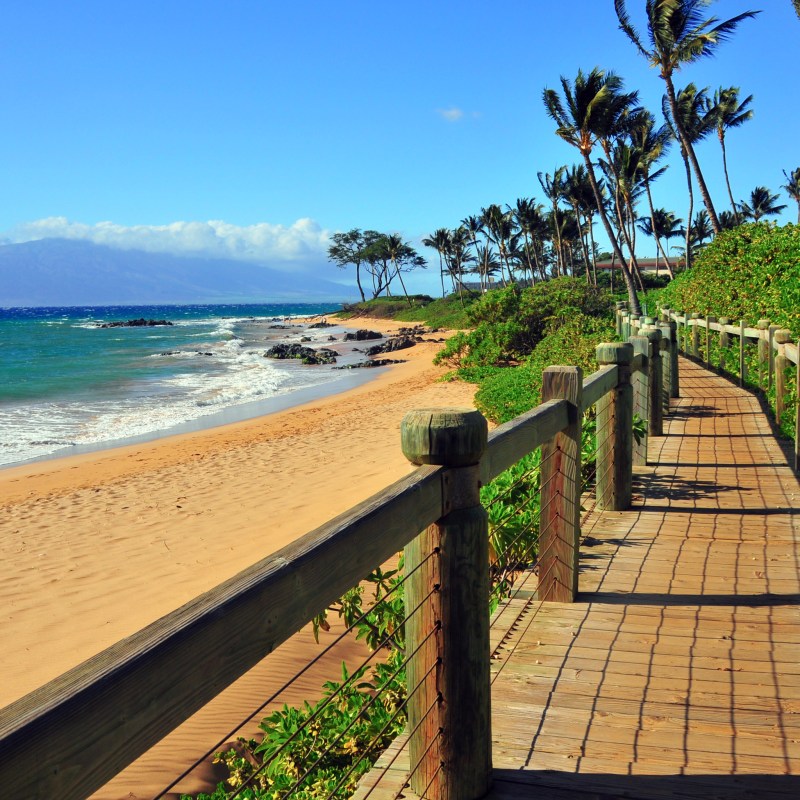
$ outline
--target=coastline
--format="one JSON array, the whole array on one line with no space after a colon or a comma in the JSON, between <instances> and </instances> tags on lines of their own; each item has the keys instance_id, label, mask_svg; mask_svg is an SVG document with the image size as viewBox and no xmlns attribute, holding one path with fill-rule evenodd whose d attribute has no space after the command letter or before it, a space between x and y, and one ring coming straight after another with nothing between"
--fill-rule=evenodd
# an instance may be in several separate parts
<instances>
[{"instance_id":1,"label":"coastline","mask_svg":"<svg viewBox=\"0 0 800 800\"><path fill-rule=\"evenodd\" d=\"M426 341L397 355L408 362L394 365L357 387L262 417L117 448L12 466L0 471L0 508L8 534L2 538L2 607L7 609L2 630L3 675L9 676L2 689L0 705L6 705L373 494L410 470L399 447L399 424L405 412L415 407L472 405L473 386L437 381L445 370L430 363L441 344ZM320 648L305 631L259 665L98 793L97 798L150 797L265 699L267 684L280 685L306 656L318 655ZM358 326L390 332L404 325L390 320L358 319ZM347 651L322 659L335 676Z\"/></svg>"}]
</instances>

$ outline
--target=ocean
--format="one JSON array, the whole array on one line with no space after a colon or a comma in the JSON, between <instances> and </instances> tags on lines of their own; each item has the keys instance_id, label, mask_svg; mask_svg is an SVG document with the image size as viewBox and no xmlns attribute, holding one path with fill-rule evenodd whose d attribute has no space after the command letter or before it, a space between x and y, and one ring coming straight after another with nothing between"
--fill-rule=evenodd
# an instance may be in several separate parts
<instances>
[{"instance_id":1,"label":"ocean","mask_svg":"<svg viewBox=\"0 0 800 800\"><path fill-rule=\"evenodd\" d=\"M339 351L338 367L363 359L350 343L341 343L344 327L309 329L293 318L338 311L338 304L268 304L252 305L131 306L0 309L0 465L9 465L37 458L66 455L257 416L368 380L373 370L336 370L330 365L303 366L299 361L264 359L263 352L273 344L298 342L308 336L307 347L329 346ZM171 326L100 328L100 324L141 318L171 321Z\"/></svg>"}]
</instances>

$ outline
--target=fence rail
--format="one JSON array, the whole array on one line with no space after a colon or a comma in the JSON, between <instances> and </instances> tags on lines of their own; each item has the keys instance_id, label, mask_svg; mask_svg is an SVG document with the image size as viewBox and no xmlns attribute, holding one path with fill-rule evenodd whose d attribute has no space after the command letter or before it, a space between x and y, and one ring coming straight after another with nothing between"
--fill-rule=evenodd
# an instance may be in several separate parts
<instances>
[{"instance_id":1,"label":"fence rail","mask_svg":"<svg viewBox=\"0 0 800 800\"><path fill-rule=\"evenodd\" d=\"M621 510L630 505L633 456L632 420L635 406L654 433L666 398L677 393L677 371L663 373L661 353L675 354L675 331L638 323L637 356L631 343L611 343L598 346L599 369L584 380L576 367L552 367L545 371L542 404L486 435L486 422L477 412L454 409L411 412L403 422L403 452L420 467L365 502L0 711L0 785L9 797L79 799L95 791L302 627L375 568L405 547L407 568L415 571L407 587L407 602L420 605L407 630L409 686L414 680L414 699L409 703L412 757L421 764L416 779L431 797L477 798L487 790L490 773L487 519L480 505L479 488L531 452L542 447L539 536L540 564L539 597L545 600L574 601L578 580L581 426L584 409L597 404L597 507Z\"/></svg>"},{"instance_id":2,"label":"fence rail","mask_svg":"<svg viewBox=\"0 0 800 800\"><path fill-rule=\"evenodd\" d=\"M665 325L674 326L677 345L674 355L676 359L678 350L702 362L709 368L725 373L744 387L748 383L766 393L775 392L775 417L779 424L793 403L794 407L794 470L800 475L800 343L792 341L791 331L772 324L766 319L759 319L756 327L748 327L745 320L733 321L727 317L716 317L664 308L659 312ZM624 337L634 335L642 325L654 323L653 318L633 317L620 302L617 307L617 332ZM757 374L748 375L748 346L756 345L755 357ZM739 356L734 360L738 368L733 372L727 365L726 353ZM718 357L712 360L712 350L717 350ZM790 376L791 364L795 366L794 375ZM716 342L710 336L716 333ZM738 339L738 348L734 343Z\"/></svg>"}]
</instances>

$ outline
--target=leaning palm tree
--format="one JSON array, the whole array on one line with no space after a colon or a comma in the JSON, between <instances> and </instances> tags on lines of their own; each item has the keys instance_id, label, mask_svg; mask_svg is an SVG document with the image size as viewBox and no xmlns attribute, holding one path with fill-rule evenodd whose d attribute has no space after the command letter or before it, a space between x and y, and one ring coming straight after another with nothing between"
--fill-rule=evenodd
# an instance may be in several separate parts
<instances>
[{"instance_id":1,"label":"leaning palm tree","mask_svg":"<svg viewBox=\"0 0 800 800\"><path fill-rule=\"evenodd\" d=\"M630 140L632 145L638 152L639 167L648 202L650 213L651 229L656 230L655 237L657 251L663 255L670 277L674 277L671 265L662 245L654 217L654 207L651 190L651 183L666 172L667 166L654 169L658 163L667 153L672 140L668 125L655 126L655 116L646 109L639 113L630 130Z\"/></svg>"},{"instance_id":2,"label":"leaning palm tree","mask_svg":"<svg viewBox=\"0 0 800 800\"><path fill-rule=\"evenodd\" d=\"M422 239L422 245L436 250L439 256L440 273L442 289L442 297L446 295L444 282L445 266L443 260L449 246L451 232L446 228L439 228L430 236Z\"/></svg>"},{"instance_id":3,"label":"leaning palm tree","mask_svg":"<svg viewBox=\"0 0 800 800\"><path fill-rule=\"evenodd\" d=\"M554 174L538 172L537 177L545 195L551 202L552 208L549 216L551 221L555 246L557 253L557 274L565 274L563 260L563 252L560 231L557 221L560 201L564 197L566 164L554 169Z\"/></svg>"},{"instance_id":4,"label":"leaning palm tree","mask_svg":"<svg viewBox=\"0 0 800 800\"><path fill-rule=\"evenodd\" d=\"M713 129L715 122L712 109L707 96L707 88L699 90L691 83L677 92L675 107L685 138L693 145L705 138ZM673 136L678 142L685 169L689 202L687 219L692 220L694 205L694 196L692 182L692 174L688 152L678 134L678 126L673 116L666 94L662 99L662 111ZM687 268L691 266L691 254L689 226L686 227L685 264Z\"/></svg>"},{"instance_id":5,"label":"leaning palm tree","mask_svg":"<svg viewBox=\"0 0 800 800\"><path fill-rule=\"evenodd\" d=\"M676 217L674 213L663 208L652 209L651 216L637 219L637 226L645 235L653 237L659 244L659 249L665 260L670 276L673 276L672 266L669 261L668 254L660 244L661 239L667 240L669 249L669 240L676 236L682 235L684 231L681 227L683 220Z\"/></svg>"},{"instance_id":6,"label":"leaning palm tree","mask_svg":"<svg viewBox=\"0 0 800 800\"><path fill-rule=\"evenodd\" d=\"M591 158L592 149L616 124L618 117L635 105L638 98L638 93L624 93L622 79L615 74L595 68L586 75L580 69L573 85L566 77L561 77L563 100L555 90L546 88L543 93L543 100L548 114L557 124L556 134L579 150L582 156L592 188L599 215L606 231L615 255L619 260L628 293L630 308L633 313L640 314L641 308L631 272L628 268L623 254L606 212Z\"/></svg>"},{"instance_id":7,"label":"leaning palm tree","mask_svg":"<svg viewBox=\"0 0 800 800\"><path fill-rule=\"evenodd\" d=\"M768 187L758 186L751 192L750 199L750 204L743 200L740 204L742 216L746 219L757 222L763 217L777 215L787 207L785 204L778 204L779 195L771 193Z\"/></svg>"},{"instance_id":8,"label":"leaning palm tree","mask_svg":"<svg viewBox=\"0 0 800 800\"><path fill-rule=\"evenodd\" d=\"M791 198L795 200L798 206L798 224L800 224L800 167L799 167L788 174L784 169L783 173L786 179L787 183L781 186L781 188L785 189ZM798 15L800 16L800 11L798 11ZM800 4L800 0L796 1Z\"/></svg>"},{"instance_id":9,"label":"leaning palm tree","mask_svg":"<svg viewBox=\"0 0 800 800\"><path fill-rule=\"evenodd\" d=\"M720 23L716 17L704 18L704 10L711 0L646 0L645 5L649 43L648 48L633 26L628 15L625 0L613 0L621 29L653 67L659 67L661 78L665 81L668 100L676 125L679 140L685 149L693 170L714 231L719 232L719 221L691 141L687 137L678 118L676 92L672 75L684 65L714 54L716 47L731 36L740 22L761 12L747 11Z\"/></svg>"},{"instance_id":10,"label":"leaning palm tree","mask_svg":"<svg viewBox=\"0 0 800 800\"><path fill-rule=\"evenodd\" d=\"M753 113L752 109L748 108L753 98L752 94L739 103L739 87L732 87L725 89L721 88L714 93L713 110L715 121L715 125L722 152L724 173L730 201L734 215L738 218L738 213L731 188L729 177L725 139L726 132L731 129L739 127L752 118Z\"/></svg>"}]
</instances>

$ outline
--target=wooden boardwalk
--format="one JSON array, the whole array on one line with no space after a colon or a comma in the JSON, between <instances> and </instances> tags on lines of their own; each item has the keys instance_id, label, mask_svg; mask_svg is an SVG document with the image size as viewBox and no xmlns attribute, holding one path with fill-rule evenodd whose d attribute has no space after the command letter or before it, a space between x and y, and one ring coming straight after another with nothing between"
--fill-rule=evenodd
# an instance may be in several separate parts
<instances>
[{"instance_id":1,"label":"wooden boardwalk","mask_svg":"<svg viewBox=\"0 0 800 800\"><path fill-rule=\"evenodd\" d=\"M494 779L490 800L518 798L799 798L800 788L800 486L755 397L699 366L681 359L681 396L665 420L665 436L650 441L650 466L638 470L632 511L594 512L584 521L579 598L575 604L538 603L529 587L495 621L493 632L493 745ZM362 784L359 797L415 797L403 784L409 765L401 746L394 746Z\"/></svg>"}]
</instances>

